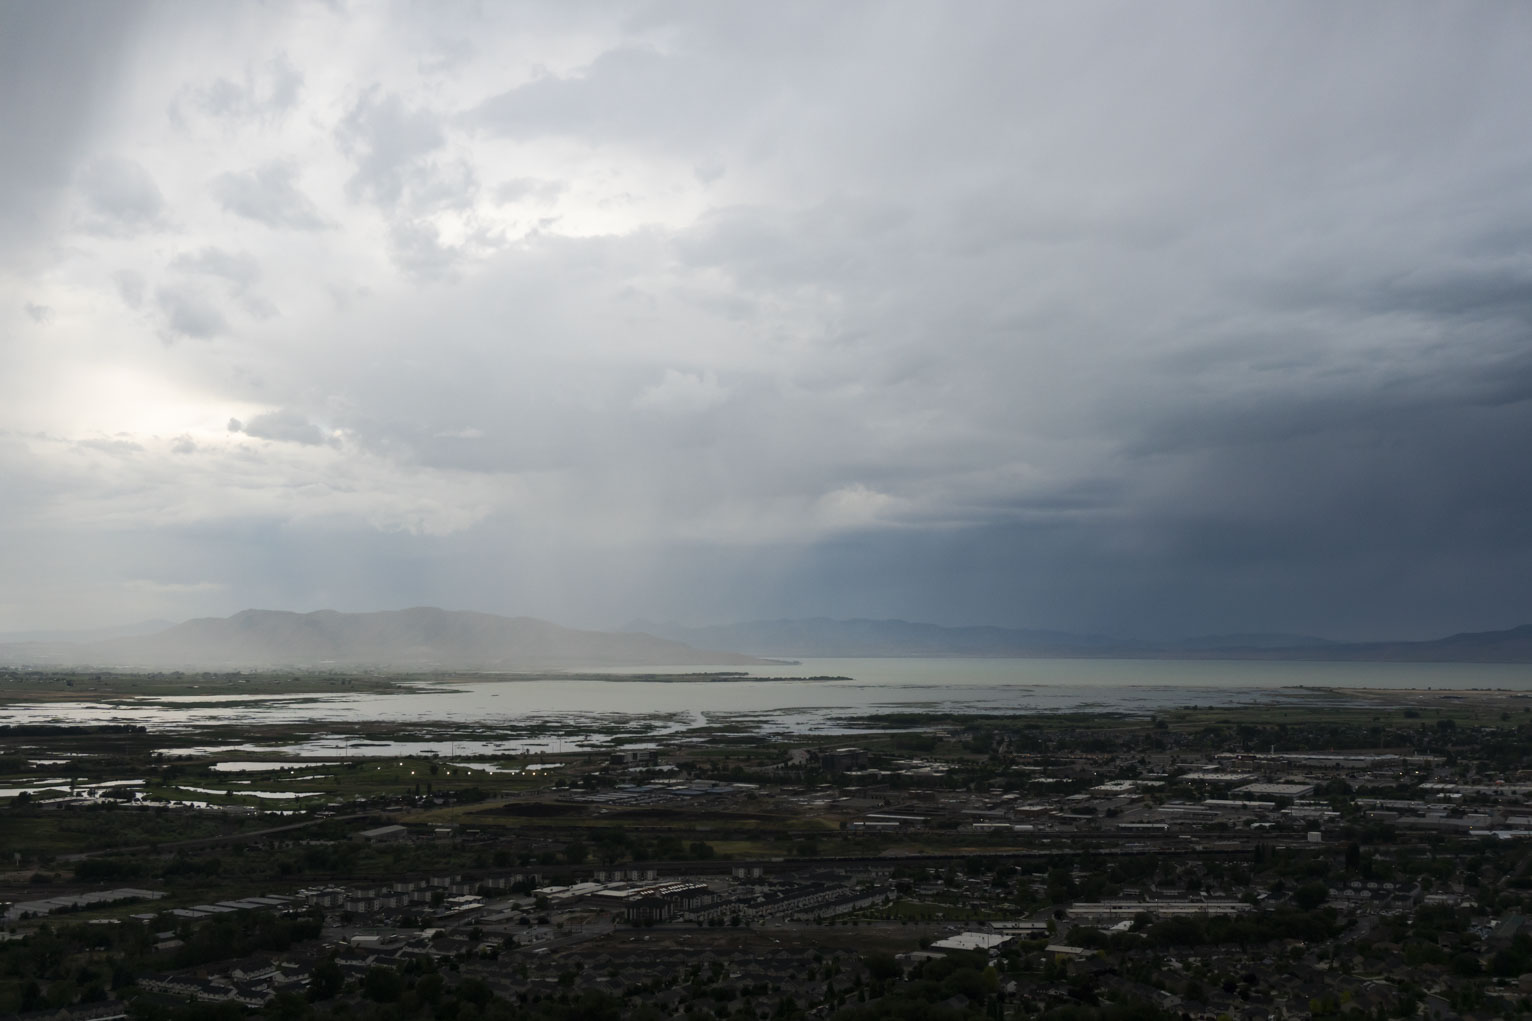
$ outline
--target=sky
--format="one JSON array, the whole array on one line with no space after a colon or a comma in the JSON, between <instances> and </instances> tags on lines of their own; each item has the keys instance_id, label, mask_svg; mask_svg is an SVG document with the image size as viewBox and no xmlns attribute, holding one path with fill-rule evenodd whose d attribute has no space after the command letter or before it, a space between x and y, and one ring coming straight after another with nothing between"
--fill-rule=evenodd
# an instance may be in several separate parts
<instances>
[{"instance_id":1,"label":"sky","mask_svg":"<svg viewBox=\"0 0 1532 1021\"><path fill-rule=\"evenodd\" d=\"M1500 3L926 2L164 3L0 2L0 632L270 610L371 610L433 604L610 628L639 618L701 624L765 617L886 617L1158 637L1278 630L1341 638L1413 638L1532 622L1532 60L1532 6Z\"/></svg>"}]
</instances>

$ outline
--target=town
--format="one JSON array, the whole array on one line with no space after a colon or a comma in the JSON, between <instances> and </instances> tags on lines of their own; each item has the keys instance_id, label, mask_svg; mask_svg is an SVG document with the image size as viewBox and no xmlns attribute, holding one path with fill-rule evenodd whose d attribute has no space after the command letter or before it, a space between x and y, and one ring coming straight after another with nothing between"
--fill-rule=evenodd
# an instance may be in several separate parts
<instances>
[{"instance_id":1,"label":"town","mask_svg":"<svg viewBox=\"0 0 1532 1021\"><path fill-rule=\"evenodd\" d=\"M1532 1013L1532 699L1512 694L1414 691L1318 702L1313 707L1196 709L1134 714L900 714L830 736L724 730L527 756L354 755L317 760L163 747L162 736L134 725L0 727L0 821L5 857L0 1013L64 1019L245 1017L622 1018L1500 1018Z\"/></svg>"}]
</instances>

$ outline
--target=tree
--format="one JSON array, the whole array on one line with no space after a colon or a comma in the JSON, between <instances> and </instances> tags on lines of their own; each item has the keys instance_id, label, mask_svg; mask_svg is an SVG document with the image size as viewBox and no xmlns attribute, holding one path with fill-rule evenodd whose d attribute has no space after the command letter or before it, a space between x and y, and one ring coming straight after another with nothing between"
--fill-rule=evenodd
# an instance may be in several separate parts
<instances>
[{"instance_id":1,"label":"tree","mask_svg":"<svg viewBox=\"0 0 1532 1021\"><path fill-rule=\"evenodd\" d=\"M312 971L307 997L312 1001L328 1000L339 993L344 983L344 976L333 955L319 962Z\"/></svg>"},{"instance_id":2,"label":"tree","mask_svg":"<svg viewBox=\"0 0 1532 1021\"><path fill-rule=\"evenodd\" d=\"M885 981L903 977L903 967L893 955L886 953L873 953L864 958L863 962L871 978L880 981Z\"/></svg>"},{"instance_id":3,"label":"tree","mask_svg":"<svg viewBox=\"0 0 1532 1021\"><path fill-rule=\"evenodd\" d=\"M460 999L481 1007L489 1003L494 997L493 992L483 978L471 977L462 981L458 987L458 995Z\"/></svg>"},{"instance_id":4,"label":"tree","mask_svg":"<svg viewBox=\"0 0 1532 1021\"><path fill-rule=\"evenodd\" d=\"M376 965L369 968L363 978L363 993L366 998L381 1003L391 1003L398 1000L403 991L403 982L397 971L391 967Z\"/></svg>"},{"instance_id":5,"label":"tree","mask_svg":"<svg viewBox=\"0 0 1532 1021\"><path fill-rule=\"evenodd\" d=\"M1466 951L1455 954L1451 960L1452 969L1457 975L1470 978L1477 976L1482 973L1482 963L1478 955Z\"/></svg>"},{"instance_id":6,"label":"tree","mask_svg":"<svg viewBox=\"0 0 1532 1021\"><path fill-rule=\"evenodd\" d=\"M1303 911L1311 911L1317 908L1328 899L1328 888L1323 882L1313 881L1299 886L1292 894L1294 904Z\"/></svg>"}]
</instances>

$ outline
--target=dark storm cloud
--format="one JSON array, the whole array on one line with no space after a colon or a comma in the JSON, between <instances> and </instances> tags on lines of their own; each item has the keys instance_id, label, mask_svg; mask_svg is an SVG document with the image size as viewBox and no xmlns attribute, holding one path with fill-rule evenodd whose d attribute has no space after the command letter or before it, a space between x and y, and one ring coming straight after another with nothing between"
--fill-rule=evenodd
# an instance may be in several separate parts
<instances>
[{"instance_id":1,"label":"dark storm cloud","mask_svg":"<svg viewBox=\"0 0 1532 1021\"><path fill-rule=\"evenodd\" d=\"M1364 639L1514 626L1532 613L1523 586L1516 581L1532 564L1527 548L1441 552L1433 546L1418 548L1406 559L1394 548L1343 548L1337 557L1279 555L1277 544L1260 545L1261 531L1241 522L1200 520L1180 522L1144 518L1136 528L1006 525L957 532L861 536L824 543L811 553L791 548L777 551L777 586L759 589L730 610L735 616L772 616L770 608L788 598L799 599L804 615L912 617L912 611L937 622L1015 624L1151 638L1244 631L1253 620L1264 630Z\"/></svg>"}]
</instances>

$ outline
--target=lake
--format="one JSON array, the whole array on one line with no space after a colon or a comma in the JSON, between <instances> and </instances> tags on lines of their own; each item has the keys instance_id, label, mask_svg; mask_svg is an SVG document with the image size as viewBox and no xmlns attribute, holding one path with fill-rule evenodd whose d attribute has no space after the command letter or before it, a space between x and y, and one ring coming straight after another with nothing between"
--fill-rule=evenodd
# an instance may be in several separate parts
<instances>
[{"instance_id":1,"label":"lake","mask_svg":"<svg viewBox=\"0 0 1532 1021\"><path fill-rule=\"evenodd\" d=\"M80 702L41 702L0 707L0 723L135 723L169 731L223 725L317 724L335 731L335 738L302 742L305 753L397 754L423 751L536 750L586 746L612 730L657 737L697 727L728 725L809 733L845 732L847 717L911 711L996 712L1113 711L1146 714L1167 706L1212 706L1314 700L1312 689L1491 689L1532 693L1532 664L1321 663L1073 659L809 659L797 664L749 668L752 679L721 681L647 681L547 676L417 684L402 692L198 697L194 694ZM445 744L432 733L417 741L369 743L345 733L364 720L426 728L436 724L504 731L501 740ZM642 674L697 674L707 667L642 668ZM808 680L823 675L846 675L849 680Z\"/></svg>"}]
</instances>

